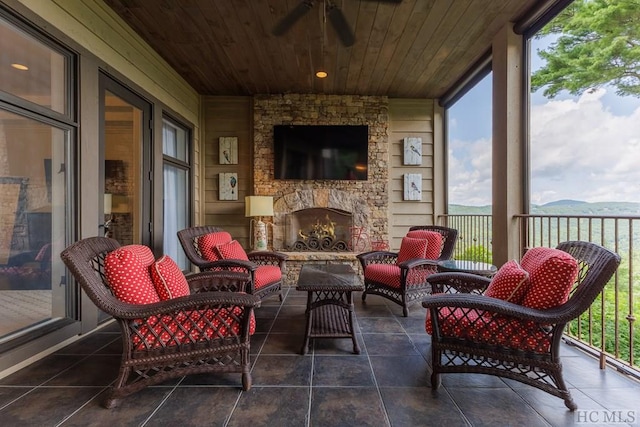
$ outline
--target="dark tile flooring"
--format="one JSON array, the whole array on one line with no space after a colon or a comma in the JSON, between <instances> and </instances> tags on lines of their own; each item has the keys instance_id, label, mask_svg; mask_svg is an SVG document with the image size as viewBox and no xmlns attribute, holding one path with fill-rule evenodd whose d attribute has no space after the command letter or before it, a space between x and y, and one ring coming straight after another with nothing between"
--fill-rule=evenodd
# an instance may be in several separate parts
<instances>
[{"instance_id":1,"label":"dark tile flooring","mask_svg":"<svg viewBox=\"0 0 640 427\"><path fill-rule=\"evenodd\" d=\"M0 380L0 423L4 426L275 426L513 426L603 425L609 410L631 410L636 418L623 425L640 425L640 384L611 369L599 370L597 361L564 344L562 350L566 377L580 410L573 413L566 409L562 400L520 383L489 376L460 374L443 375L441 387L435 392L430 389L430 339L424 330L424 311L419 304L412 306L409 318L402 317L400 307L376 296L369 296L365 305L355 294L360 355L353 355L350 339L316 340L306 357L299 354L303 340L306 294L287 287L282 305L277 298L266 299L256 312L258 330L251 341L253 388L246 393L241 390L240 374L190 376L141 391L123 400L118 407L108 410L100 406L103 392L117 374L121 347L117 327L110 325L5 378Z\"/></svg>"}]
</instances>

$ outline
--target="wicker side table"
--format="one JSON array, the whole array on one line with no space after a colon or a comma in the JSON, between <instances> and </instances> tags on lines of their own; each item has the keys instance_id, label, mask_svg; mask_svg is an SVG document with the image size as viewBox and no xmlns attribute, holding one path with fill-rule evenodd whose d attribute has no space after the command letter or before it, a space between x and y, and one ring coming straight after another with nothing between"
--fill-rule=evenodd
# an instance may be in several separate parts
<instances>
[{"instance_id":1,"label":"wicker side table","mask_svg":"<svg viewBox=\"0 0 640 427\"><path fill-rule=\"evenodd\" d=\"M354 328L354 310L352 292L365 290L359 277L350 265L342 264L311 265L307 264L302 267L297 283L296 290L308 292L306 314L306 331L301 354L305 355L308 351L310 338L351 338L353 343L353 352L358 355L360 351L356 338Z\"/></svg>"}]
</instances>

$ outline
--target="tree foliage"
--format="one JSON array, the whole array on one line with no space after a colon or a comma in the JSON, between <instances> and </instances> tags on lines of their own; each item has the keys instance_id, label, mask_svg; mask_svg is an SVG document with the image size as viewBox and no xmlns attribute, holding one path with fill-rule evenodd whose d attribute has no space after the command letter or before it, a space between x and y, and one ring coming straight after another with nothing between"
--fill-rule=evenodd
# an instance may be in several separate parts
<instances>
[{"instance_id":1,"label":"tree foliage","mask_svg":"<svg viewBox=\"0 0 640 427\"><path fill-rule=\"evenodd\" d=\"M553 99L561 90L566 90L574 96L607 85L615 86L617 95L640 97L640 0L576 0L539 32L538 36L557 35L557 40L546 49L537 51L539 55L547 64L532 74L531 83L533 92L545 86L544 95Z\"/></svg>"}]
</instances>

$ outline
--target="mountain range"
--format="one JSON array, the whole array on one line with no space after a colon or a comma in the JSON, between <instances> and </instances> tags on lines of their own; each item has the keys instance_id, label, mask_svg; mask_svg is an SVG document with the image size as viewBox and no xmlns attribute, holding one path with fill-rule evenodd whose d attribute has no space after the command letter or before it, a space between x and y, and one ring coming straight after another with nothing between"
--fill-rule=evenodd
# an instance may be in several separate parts
<instances>
[{"instance_id":1,"label":"mountain range","mask_svg":"<svg viewBox=\"0 0 640 427\"><path fill-rule=\"evenodd\" d=\"M640 215L640 203L630 202L598 202L594 203L575 200L564 199L547 203L542 205L531 205L530 214L553 215L578 215L601 216L635 216ZM470 206L455 204L449 204L449 214L456 215L491 215L491 205L479 206Z\"/></svg>"}]
</instances>

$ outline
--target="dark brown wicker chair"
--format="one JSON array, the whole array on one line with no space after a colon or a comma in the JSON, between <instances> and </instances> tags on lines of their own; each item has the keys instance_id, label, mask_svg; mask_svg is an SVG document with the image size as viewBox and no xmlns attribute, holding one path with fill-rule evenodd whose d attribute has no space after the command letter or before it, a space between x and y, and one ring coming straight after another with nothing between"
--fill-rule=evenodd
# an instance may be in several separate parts
<instances>
[{"instance_id":1,"label":"dark brown wicker chair","mask_svg":"<svg viewBox=\"0 0 640 427\"><path fill-rule=\"evenodd\" d=\"M198 239L207 234L226 230L213 226L197 226L178 231L177 235L183 249L188 259L202 271L225 271L228 273L232 269L234 272L243 271L242 273L235 273L245 277L248 283L246 290L249 293L257 296L262 300L272 295L277 294L282 302L281 290L285 275L286 261L288 257L286 254L275 251L259 251L246 253L250 261L236 260L230 259L214 261L209 261L204 258L200 250L198 243ZM281 271L281 279L265 284L258 289L255 288L256 278L256 273L259 267L267 265L278 266Z\"/></svg>"},{"instance_id":2,"label":"dark brown wicker chair","mask_svg":"<svg viewBox=\"0 0 640 427\"><path fill-rule=\"evenodd\" d=\"M431 286L425 280L428 275L437 272L437 261L451 259L457 239L457 230L441 226L429 225L427 226L416 226L410 227L409 231L425 230L439 232L442 236L442 244L439 257L435 259L413 259L399 264L400 270L400 287L395 287L385 283L364 277L365 290L362 295L362 300L365 301L368 294L380 295L402 306L404 316L408 317L408 306L423 299L431 293ZM398 253L386 251L372 251L356 255L362 266L363 275L370 264L396 264Z\"/></svg>"},{"instance_id":3,"label":"dark brown wicker chair","mask_svg":"<svg viewBox=\"0 0 640 427\"><path fill-rule=\"evenodd\" d=\"M568 301L562 305L544 310L538 310L482 295L491 279L464 273L440 273L429 276L428 280L433 287L433 295L424 300L422 305L429 310L427 321L432 323L432 389L439 388L441 373L477 373L494 375L511 379L530 385L563 399L566 406L572 411L578 409L563 379L559 348L565 325L588 309L615 272L620 262L618 255L596 244L578 241L570 241L559 244L556 248L571 254L578 262L579 272ZM479 327L486 327L486 319L505 322L509 325L523 325L509 334L507 327L500 330L504 337L501 342L510 345L490 343L472 332ZM522 344L525 337L534 337L534 343L545 342L549 345L536 345L537 350L523 349ZM453 327L463 332L452 333ZM481 323L474 319L485 319Z\"/></svg>"},{"instance_id":4,"label":"dark brown wicker chair","mask_svg":"<svg viewBox=\"0 0 640 427\"><path fill-rule=\"evenodd\" d=\"M242 374L242 388L247 391L251 386L250 363L250 326L254 308L260 304L258 297L234 291L243 291L245 283L232 276L226 277L222 274L198 273L187 276L191 295L151 304L137 305L125 303L114 297L104 276L104 261L107 254L121 246L116 240L104 237L91 237L72 244L61 253L62 259L82 288L97 307L113 317L119 323L122 333L123 353L118 377L107 394L104 404L106 408L115 407L120 399L145 387L189 374L238 372ZM231 311L236 307L244 307L240 315ZM159 339L158 327L166 335L166 339ZM232 323L240 326L236 332L228 325ZM183 322L186 317L193 319L193 323ZM193 317L206 312L207 317ZM221 332L219 326L228 326Z\"/></svg>"}]
</instances>

